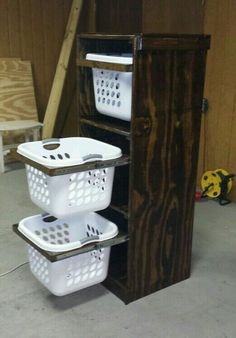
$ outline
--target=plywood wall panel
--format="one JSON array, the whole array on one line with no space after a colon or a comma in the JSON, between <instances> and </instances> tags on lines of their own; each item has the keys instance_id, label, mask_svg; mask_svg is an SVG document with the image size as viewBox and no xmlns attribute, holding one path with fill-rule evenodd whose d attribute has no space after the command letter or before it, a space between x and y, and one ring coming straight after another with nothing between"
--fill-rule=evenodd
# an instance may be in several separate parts
<instances>
[{"instance_id":1,"label":"plywood wall panel","mask_svg":"<svg viewBox=\"0 0 236 338\"><path fill-rule=\"evenodd\" d=\"M44 116L58 59L64 35L65 29L72 0L5 0L0 1L0 57L18 57L24 60L30 60L32 64L38 110L39 114L39 120L42 121Z\"/></svg>"},{"instance_id":2,"label":"plywood wall panel","mask_svg":"<svg viewBox=\"0 0 236 338\"><path fill-rule=\"evenodd\" d=\"M42 10L42 1L35 1L31 8L32 14L32 24L33 46L33 62L32 67L33 71L34 83L37 100L37 104L40 117L42 121L43 114L47 101L48 93L46 89L45 82L48 82L48 80L46 81L44 71L45 58L44 49L44 36L42 26L43 19Z\"/></svg>"},{"instance_id":3,"label":"plywood wall panel","mask_svg":"<svg viewBox=\"0 0 236 338\"><path fill-rule=\"evenodd\" d=\"M29 0L19 0L19 8L20 28L20 35L21 51L21 55L22 59L26 59L31 60L33 59L33 46L32 25L32 20L31 1Z\"/></svg>"},{"instance_id":4,"label":"plywood wall panel","mask_svg":"<svg viewBox=\"0 0 236 338\"><path fill-rule=\"evenodd\" d=\"M51 87L55 72L55 66L57 63L56 55L58 55L58 50L56 49L55 38L56 38L55 33L55 23L56 25L55 18L55 0L45 2L42 11L42 17L43 21L42 23L44 39L44 56L46 61L44 67L44 77L48 77L48 80L45 85L46 85L46 92L49 93L51 89ZM63 37L63 32L62 35Z\"/></svg>"},{"instance_id":5,"label":"plywood wall panel","mask_svg":"<svg viewBox=\"0 0 236 338\"><path fill-rule=\"evenodd\" d=\"M8 9L7 2L1 1L0 1L0 57L2 57L9 56L10 52L9 38L8 25Z\"/></svg>"},{"instance_id":6,"label":"plywood wall panel","mask_svg":"<svg viewBox=\"0 0 236 338\"><path fill-rule=\"evenodd\" d=\"M202 0L147 0L143 0L142 19L142 28L143 32L148 33L153 33L151 32L160 33L188 33L192 34L197 33L202 33L203 31L204 5Z\"/></svg>"},{"instance_id":7,"label":"plywood wall panel","mask_svg":"<svg viewBox=\"0 0 236 338\"><path fill-rule=\"evenodd\" d=\"M12 55L16 56L20 56L21 54L21 38L20 33L21 29L20 25L19 8L19 2L17 1L13 1L9 0L7 1L8 11L8 17L9 37L8 35L9 41L9 53Z\"/></svg>"},{"instance_id":8,"label":"plywood wall panel","mask_svg":"<svg viewBox=\"0 0 236 338\"><path fill-rule=\"evenodd\" d=\"M97 0L96 2L97 32L103 32L120 34L124 34L142 31L142 0L111 0Z\"/></svg>"},{"instance_id":9,"label":"plywood wall panel","mask_svg":"<svg viewBox=\"0 0 236 338\"><path fill-rule=\"evenodd\" d=\"M235 119L236 111L236 57L236 2L232 0L227 0L223 2L219 0L215 0L206 2L204 29L205 33L211 34L211 49L208 55L205 94L209 101L209 111L205 117L206 128L205 129L205 166L204 170L211 170L219 168L224 168L230 172L236 173L236 123ZM234 187L231 197L236 201L236 188Z\"/></svg>"}]
</instances>

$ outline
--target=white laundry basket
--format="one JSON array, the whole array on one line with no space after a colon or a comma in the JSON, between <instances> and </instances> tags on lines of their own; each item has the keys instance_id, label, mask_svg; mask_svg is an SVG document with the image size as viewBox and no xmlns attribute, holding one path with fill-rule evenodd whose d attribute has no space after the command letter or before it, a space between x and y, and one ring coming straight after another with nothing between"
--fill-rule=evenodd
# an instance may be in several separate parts
<instances>
[{"instance_id":1,"label":"white laundry basket","mask_svg":"<svg viewBox=\"0 0 236 338\"><path fill-rule=\"evenodd\" d=\"M121 119L127 121L131 120L132 87L132 72L123 72L104 69L94 68L92 69L93 75L93 82L95 99L95 103L97 111L103 114ZM90 60L129 65L133 63L133 60L131 56L117 56L98 54L87 54L86 59Z\"/></svg>"},{"instance_id":2,"label":"white laundry basket","mask_svg":"<svg viewBox=\"0 0 236 338\"><path fill-rule=\"evenodd\" d=\"M57 176L50 176L45 174L41 171L27 164L26 169L30 196L33 202L45 211L52 214L57 217L62 217L71 214L80 212L95 211L104 209L110 204L114 174L114 167L90 170ZM71 137L48 141L40 141L24 143L18 146L18 153L32 160L49 168L56 168L76 165L95 160L106 160L118 158L122 154L120 149L116 147L93 139L80 137ZM52 145L54 149L51 149Z\"/></svg>"},{"instance_id":3,"label":"white laundry basket","mask_svg":"<svg viewBox=\"0 0 236 338\"><path fill-rule=\"evenodd\" d=\"M51 262L43 256L35 249L31 246L27 244L31 272L50 292L58 296L62 296L79 290L101 282L107 277L110 252L110 247L103 248L84 253L55 262ZM107 239L114 237L118 232L117 226L96 213L89 213L89 214L66 218L49 222L44 221L44 217L40 215L29 217L21 221L18 228L23 234L35 243L48 250L57 250L62 251L69 250L94 241L96 237ZM48 215L45 219L50 218Z\"/></svg>"}]
</instances>

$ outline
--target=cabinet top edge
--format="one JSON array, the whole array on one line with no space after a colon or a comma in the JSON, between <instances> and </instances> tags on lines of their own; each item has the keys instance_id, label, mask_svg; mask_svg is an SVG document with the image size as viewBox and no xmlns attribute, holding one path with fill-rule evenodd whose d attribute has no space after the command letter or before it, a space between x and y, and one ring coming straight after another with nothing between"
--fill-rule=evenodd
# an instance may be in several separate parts
<instances>
[{"instance_id":1,"label":"cabinet top edge","mask_svg":"<svg viewBox=\"0 0 236 338\"><path fill-rule=\"evenodd\" d=\"M137 45L139 50L164 48L167 49L186 49L210 49L210 35L200 34L166 34L146 33L148 34L141 33L127 34L121 35L117 34L97 33L81 33L76 36L82 39L118 40L135 40L139 43Z\"/></svg>"}]
</instances>

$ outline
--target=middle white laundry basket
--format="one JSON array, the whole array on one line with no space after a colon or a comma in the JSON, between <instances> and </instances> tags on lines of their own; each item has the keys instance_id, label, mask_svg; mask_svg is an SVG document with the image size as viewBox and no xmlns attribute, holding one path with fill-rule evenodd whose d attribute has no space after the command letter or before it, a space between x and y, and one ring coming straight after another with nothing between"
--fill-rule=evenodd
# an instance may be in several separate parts
<instances>
[{"instance_id":1,"label":"middle white laundry basket","mask_svg":"<svg viewBox=\"0 0 236 338\"><path fill-rule=\"evenodd\" d=\"M91 213L76 215L60 219L56 219L49 215L38 215L29 217L22 220L19 224L18 230L39 247L48 251L66 251L71 250L92 242L109 239L117 235L118 229L114 223L95 213ZM62 296L96 284L102 282L107 276L110 253L110 247L105 247L100 249L87 252L55 262L51 262L32 246L28 245L28 254L31 272L50 292L58 296Z\"/></svg>"},{"instance_id":2,"label":"middle white laundry basket","mask_svg":"<svg viewBox=\"0 0 236 338\"><path fill-rule=\"evenodd\" d=\"M89 170L56 176L50 176L30 165L26 164L27 177L30 196L33 202L45 211L57 217L62 217L71 214L81 212L95 211L104 209L110 204L113 182L115 168L113 167ZM81 137L71 137L65 138L24 143L18 146L17 152L22 155L48 168L57 168L77 165L96 160L103 161L117 158L122 155L120 148L111 145L94 139Z\"/></svg>"}]
</instances>

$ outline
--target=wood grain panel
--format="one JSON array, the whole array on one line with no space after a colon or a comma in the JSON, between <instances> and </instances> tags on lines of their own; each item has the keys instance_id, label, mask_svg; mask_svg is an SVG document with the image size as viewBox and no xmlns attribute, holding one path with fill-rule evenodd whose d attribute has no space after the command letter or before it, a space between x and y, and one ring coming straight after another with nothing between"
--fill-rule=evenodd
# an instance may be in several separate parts
<instances>
[{"instance_id":1,"label":"wood grain panel","mask_svg":"<svg viewBox=\"0 0 236 338\"><path fill-rule=\"evenodd\" d=\"M19 2L17 1L13 1L9 0L7 1L8 11L8 17L9 37L9 52L11 56L20 56L21 54L21 38L20 34L21 30L20 24L19 9Z\"/></svg>"},{"instance_id":2,"label":"wood grain panel","mask_svg":"<svg viewBox=\"0 0 236 338\"><path fill-rule=\"evenodd\" d=\"M42 27L43 17L42 10L42 6L43 6L41 1L34 1L32 8L31 6L32 12L32 25L33 47L33 64L32 64L34 80L35 92L36 92L37 104L39 115L41 122L43 114L47 101L48 94L45 83L49 81L48 77L45 78L44 67L46 61L44 51L45 46L44 43L44 36Z\"/></svg>"},{"instance_id":3,"label":"wood grain panel","mask_svg":"<svg viewBox=\"0 0 236 338\"><path fill-rule=\"evenodd\" d=\"M32 25L32 19L31 4L31 0L19 0L19 8L20 28L21 28L20 32L21 52L21 58L24 59L33 60L33 46Z\"/></svg>"},{"instance_id":4,"label":"wood grain panel","mask_svg":"<svg viewBox=\"0 0 236 338\"><path fill-rule=\"evenodd\" d=\"M125 34L137 32L142 32L142 0L111 0L96 0L97 19L97 23L96 32L102 32L120 34Z\"/></svg>"},{"instance_id":5,"label":"wood grain panel","mask_svg":"<svg viewBox=\"0 0 236 338\"><path fill-rule=\"evenodd\" d=\"M8 11L7 2L1 1L0 2L0 57L6 57L11 56L10 53L9 39L8 32Z\"/></svg>"},{"instance_id":6,"label":"wood grain panel","mask_svg":"<svg viewBox=\"0 0 236 338\"><path fill-rule=\"evenodd\" d=\"M38 120L32 76L31 66L30 62L11 59L0 59L0 121L13 120L27 119Z\"/></svg>"},{"instance_id":7,"label":"wood grain panel","mask_svg":"<svg viewBox=\"0 0 236 338\"><path fill-rule=\"evenodd\" d=\"M186 33L190 34L193 33L199 34L203 32L203 26L204 8L202 0L147 0L143 0L142 31L145 33L177 33L181 34Z\"/></svg>"},{"instance_id":8,"label":"wood grain panel","mask_svg":"<svg viewBox=\"0 0 236 338\"><path fill-rule=\"evenodd\" d=\"M230 172L236 173L236 114L236 60L235 56L236 50L236 2L231 0L224 1L217 0L206 2L205 24L204 27L205 32L212 35L211 49L208 56L205 95L209 101L209 111L205 117L205 121L206 125L205 130L205 165L204 170L214 170L218 168L224 168ZM236 201L236 187L235 184L230 198Z\"/></svg>"},{"instance_id":9,"label":"wood grain panel","mask_svg":"<svg viewBox=\"0 0 236 338\"><path fill-rule=\"evenodd\" d=\"M49 1L45 0L38 1L34 0L8 0L4 1L0 1L0 57L19 57L25 60L30 60L32 64L35 86L36 96L40 121L44 120L43 119L53 79L64 34L71 3L71 0L53 0Z\"/></svg>"},{"instance_id":10,"label":"wood grain panel","mask_svg":"<svg viewBox=\"0 0 236 338\"><path fill-rule=\"evenodd\" d=\"M128 286L132 294L132 300L140 297L189 277L190 273L194 196L197 168L198 148L200 131L201 109L197 102L201 102L203 93L205 62L205 51L177 50L173 51L154 51L142 52L142 56L138 54L136 74L137 80L134 93L139 93L135 98L132 144L131 183L130 213L132 217L129 228L130 234L129 251ZM145 86L146 83L152 83L152 86Z\"/></svg>"}]
</instances>

